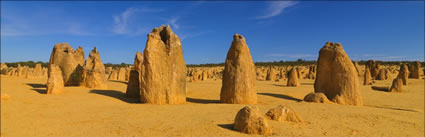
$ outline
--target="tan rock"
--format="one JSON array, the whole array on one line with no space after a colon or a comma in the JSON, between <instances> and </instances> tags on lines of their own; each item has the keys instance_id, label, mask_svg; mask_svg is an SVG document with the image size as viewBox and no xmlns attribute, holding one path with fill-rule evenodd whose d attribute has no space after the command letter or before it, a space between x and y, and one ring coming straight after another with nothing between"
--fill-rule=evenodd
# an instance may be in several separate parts
<instances>
[{"instance_id":1,"label":"tan rock","mask_svg":"<svg viewBox=\"0 0 425 137\"><path fill-rule=\"evenodd\" d=\"M48 80L46 86L47 84L46 94L58 94L63 92L64 90L64 82L62 76L63 72L62 74L60 67L55 64L50 64L49 66L48 77L49 75Z\"/></svg>"},{"instance_id":2,"label":"tan rock","mask_svg":"<svg viewBox=\"0 0 425 137\"><path fill-rule=\"evenodd\" d=\"M369 60L366 64L366 68L370 69L370 72L373 79L375 79L377 75L379 70L378 65L374 60Z\"/></svg>"},{"instance_id":3,"label":"tan rock","mask_svg":"<svg viewBox=\"0 0 425 137\"><path fill-rule=\"evenodd\" d=\"M0 73L3 75L7 75L8 70L8 66L4 63L1 63L0 69Z\"/></svg>"},{"instance_id":4,"label":"tan rock","mask_svg":"<svg viewBox=\"0 0 425 137\"><path fill-rule=\"evenodd\" d=\"M280 79L282 79L282 80L286 78L286 71L283 69L281 69L280 72Z\"/></svg>"},{"instance_id":5,"label":"tan rock","mask_svg":"<svg viewBox=\"0 0 425 137\"><path fill-rule=\"evenodd\" d=\"M307 94L304 98L303 100L307 102L323 103L331 103L331 100L330 102L324 93L316 93L312 92L312 93Z\"/></svg>"},{"instance_id":6,"label":"tan rock","mask_svg":"<svg viewBox=\"0 0 425 137\"><path fill-rule=\"evenodd\" d=\"M231 46L228 51L225 63L225 67L223 73L222 87L221 89L220 100L222 103L243 104L257 104L257 97L255 85L256 79L256 69L249 50L248 46L244 37L238 33L233 36L233 41Z\"/></svg>"},{"instance_id":7,"label":"tan rock","mask_svg":"<svg viewBox=\"0 0 425 137\"><path fill-rule=\"evenodd\" d=\"M132 68L128 67L124 70L126 70L125 77L125 81L128 81L130 76L131 69Z\"/></svg>"},{"instance_id":8,"label":"tan rock","mask_svg":"<svg viewBox=\"0 0 425 137\"><path fill-rule=\"evenodd\" d=\"M265 117L271 119L271 120L282 121L289 121L298 123L303 121L301 117L294 111L294 109L288 106L284 106L280 105L275 108L270 109L265 115Z\"/></svg>"},{"instance_id":9,"label":"tan rock","mask_svg":"<svg viewBox=\"0 0 425 137\"><path fill-rule=\"evenodd\" d=\"M315 79L316 73L316 68L313 64L312 66L309 66L309 71L305 78L310 79Z\"/></svg>"},{"instance_id":10,"label":"tan rock","mask_svg":"<svg viewBox=\"0 0 425 137\"><path fill-rule=\"evenodd\" d=\"M319 53L319 57L317 63L317 75L314 86L315 90L315 94L320 92L325 94L329 100L339 104L352 105L363 105L362 98L360 92L360 86L357 73L355 68L353 64L340 43L335 43L327 42L325 46L321 49Z\"/></svg>"},{"instance_id":11,"label":"tan rock","mask_svg":"<svg viewBox=\"0 0 425 137\"><path fill-rule=\"evenodd\" d=\"M143 63L143 55L139 52L137 52L135 57L133 67L134 65L134 69L130 71L130 77L127 85L126 94L127 97L138 98L140 98L140 75L139 75L141 71Z\"/></svg>"},{"instance_id":12,"label":"tan rock","mask_svg":"<svg viewBox=\"0 0 425 137\"><path fill-rule=\"evenodd\" d=\"M88 88L99 89L107 89L106 81L107 81L105 74L105 68L103 63L101 60L99 52L98 52L96 47L94 47L94 48L89 54L89 56L86 61L83 68L84 68L83 73L83 79L80 85Z\"/></svg>"},{"instance_id":13,"label":"tan rock","mask_svg":"<svg viewBox=\"0 0 425 137\"><path fill-rule=\"evenodd\" d=\"M35 77L40 77L44 74L43 73L42 67L40 63L36 64L34 69L33 74Z\"/></svg>"},{"instance_id":14,"label":"tan rock","mask_svg":"<svg viewBox=\"0 0 425 137\"><path fill-rule=\"evenodd\" d=\"M370 71L371 70L366 67L364 77L364 81L363 85L372 85L372 77Z\"/></svg>"},{"instance_id":15,"label":"tan rock","mask_svg":"<svg viewBox=\"0 0 425 137\"><path fill-rule=\"evenodd\" d=\"M121 67L118 72L117 79L117 80L121 81L125 81L127 79L125 79L127 71L126 68L122 67Z\"/></svg>"},{"instance_id":16,"label":"tan rock","mask_svg":"<svg viewBox=\"0 0 425 137\"><path fill-rule=\"evenodd\" d=\"M154 28L152 32L148 36L148 38L144 52L144 56L141 77L141 101L146 103L159 104L181 104L186 102L186 78L185 74L187 70L183 55L181 42L179 38L176 34L172 32L171 28L167 25L168 26L162 26L159 28Z\"/></svg>"},{"instance_id":17,"label":"tan rock","mask_svg":"<svg viewBox=\"0 0 425 137\"><path fill-rule=\"evenodd\" d=\"M108 80L118 80L118 76L119 70L112 70L110 76L109 74Z\"/></svg>"},{"instance_id":18,"label":"tan rock","mask_svg":"<svg viewBox=\"0 0 425 137\"><path fill-rule=\"evenodd\" d=\"M112 73L113 69L112 67L106 67L105 70L105 72L108 76ZM109 79L109 78L108 77L108 79Z\"/></svg>"},{"instance_id":19,"label":"tan rock","mask_svg":"<svg viewBox=\"0 0 425 137\"><path fill-rule=\"evenodd\" d=\"M207 70L203 70L202 73L202 79L203 81L208 79L208 74Z\"/></svg>"},{"instance_id":20,"label":"tan rock","mask_svg":"<svg viewBox=\"0 0 425 137\"><path fill-rule=\"evenodd\" d=\"M386 80L387 76L386 78L386 70L384 69L380 69L378 72L378 73L375 79L378 80Z\"/></svg>"},{"instance_id":21,"label":"tan rock","mask_svg":"<svg viewBox=\"0 0 425 137\"><path fill-rule=\"evenodd\" d=\"M410 69L409 67L410 73L409 78L420 79L422 79L422 75L424 75L424 73L422 69L421 65L419 61L416 61L414 65L410 65Z\"/></svg>"},{"instance_id":22,"label":"tan rock","mask_svg":"<svg viewBox=\"0 0 425 137\"><path fill-rule=\"evenodd\" d=\"M394 79L390 88L389 87L389 92L403 92L403 88L401 87L403 87L403 83L402 79L398 78Z\"/></svg>"},{"instance_id":23,"label":"tan rock","mask_svg":"<svg viewBox=\"0 0 425 137\"><path fill-rule=\"evenodd\" d=\"M355 67L357 72L359 75L360 77L360 67L357 60L356 62L355 60L354 65Z\"/></svg>"},{"instance_id":24,"label":"tan rock","mask_svg":"<svg viewBox=\"0 0 425 137\"><path fill-rule=\"evenodd\" d=\"M234 125L234 129L243 133L252 134L267 135L271 135L272 133L272 129L269 125L266 119L260 112L258 108L259 107L252 106L254 107L249 106L245 106L247 107L242 108L237 114L235 118Z\"/></svg>"},{"instance_id":25,"label":"tan rock","mask_svg":"<svg viewBox=\"0 0 425 137\"><path fill-rule=\"evenodd\" d=\"M402 79L403 85L408 85L407 80L408 82L409 72L408 68L406 64L401 64L400 67L399 73L397 77L398 78Z\"/></svg>"},{"instance_id":26,"label":"tan rock","mask_svg":"<svg viewBox=\"0 0 425 137\"><path fill-rule=\"evenodd\" d=\"M68 43L57 43L54 47L51 54L49 62L49 67L51 64L55 64L61 69L64 83L65 83L65 86L79 86L80 83L82 79L82 67L84 63L84 53L82 48L80 46L75 52L73 49Z\"/></svg>"},{"instance_id":27,"label":"tan rock","mask_svg":"<svg viewBox=\"0 0 425 137\"><path fill-rule=\"evenodd\" d=\"M287 82L287 86L294 86L296 87L300 85L298 78L298 73L296 68L294 66L294 69L293 67L289 73Z\"/></svg>"},{"instance_id":28,"label":"tan rock","mask_svg":"<svg viewBox=\"0 0 425 137\"><path fill-rule=\"evenodd\" d=\"M270 66L267 73L266 80L269 81L275 81L276 79L276 75L275 71L272 66Z\"/></svg>"}]
</instances>

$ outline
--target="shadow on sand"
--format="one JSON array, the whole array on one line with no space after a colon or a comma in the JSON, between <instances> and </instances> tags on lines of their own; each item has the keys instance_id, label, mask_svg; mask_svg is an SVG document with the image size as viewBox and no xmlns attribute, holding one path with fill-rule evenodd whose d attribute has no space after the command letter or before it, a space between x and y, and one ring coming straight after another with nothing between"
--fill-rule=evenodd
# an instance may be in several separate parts
<instances>
[{"instance_id":1,"label":"shadow on sand","mask_svg":"<svg viewBox=\"0 0 425 137\"><path fill-rule=\"evenodd\" d=\"M32 87L31 91L32 90L33 90L41 94L47 94L46 85L44 84L28 83L25 85L28 85Z\"/></svg>"},{"instance_id":2,"label":"shadow on sand","mask_svg":"<svg viewBox=\"0 0 425 137\"><path fill-rule=\"evenodd\" d=\"M111 90L90 90L89 94L90 93L91 93L107 96L112 97L118 99L127 103L141 103L140 98L132 98L126 97L125 93L119 92L121 91Z\"/></svg>"},{"instance_id":3,"label":"shadow on sand","mask_svg":"<svg viewBox=\"0 0 425 137\"><path fill-rule=\"evenodd\" d=\"M33 90L41 94L47 94L47 90L45 89L30 89Z\"/></svg>"},{"instance_id":4,"label":"shadow on sand","mask_svg":"<svg viewBox=\"0 0 425 137\"><path fill-rule=\"evenodd\" d=\"M296 98L282 94L268 93L258 93L256 94L270 96L278 98L282 98L283 99L295 101L299 102L303 100Z\"/></svg>"},{"instance_id":5,"label":"shadow on sand","mask_svg":"<svg viewBox=\"0 0 425 137\"><path fill-rule=\"evenodd\" d=\"M220 127L228 130L235 131L233 128L233 124L216 124Z\"/></svg>"},{"instance_id":6,"label":"shadow on sand","mask_svg":"<svg viewBox=\"0 0 425 137\"><path fill-rule=\"evenodd\" d=\"M418 111L409 109L399 108L393 107L389 107L377 106L365 105L365 106L377 108L385 109L396 110L403 111L416 112L420 112Z\"/></svg>"},{"instance_id":7,"label":"shadow on sand","mask_svg":"<svg viewBox=\"0 0 425 137\"><path fill-rule=\"evenodd\" d=\"M31 86L33 88L46 88L46 85L44 84L39 84L31 83L27 83L27 85Z\"/></svg>"},{"instance_id":8,"label":"shadow on sand","mask_svg":"<svg viewBox=\"0 0 425 137\"><path fill-rule=\"evenodd\" d=\"M218 100L214 100L204 99L200 99L194 98L186 97L186 101L188 102L195 103L205 104L216 103L220 103L220 101Z\"/></svg>"},{"instance_id":9,"label":"shadow on sand","mask_svg":"<svg viewBox=\"0 0 425 137\"><path fill-rule=\"evenodd\" d=\"M124 81L114 80L110 80L108 81L114 82L126 84L128 84L128 82Z\"/></svg>"},{"instance_id":10,"label":"shadow on sand","mask_svg":"<svg viewBox=\"0 0 425 137\"><path fill-rule=\"evenodd\" d=\"M375 90L379 91L388 92L389 88L390 87L384 86L371 86L372 89Z\"/></svg>"}]
</instances>

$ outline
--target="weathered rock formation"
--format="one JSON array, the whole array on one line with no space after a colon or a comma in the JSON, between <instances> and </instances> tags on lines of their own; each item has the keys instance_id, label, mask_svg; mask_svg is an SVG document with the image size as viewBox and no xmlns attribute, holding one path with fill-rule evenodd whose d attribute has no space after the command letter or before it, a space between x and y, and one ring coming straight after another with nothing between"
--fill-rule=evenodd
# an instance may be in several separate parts
<instances>
[{"instance_id":1,"label":"weathered rock formation","mask_svg":"<svg viewBox=\"0 0 425 137\"><path fill-rule=\"evenodd\" d=\"M373 79L375 79L378 73L379 69L379 65L373 60L370 60L366 62L366 69L367 67L370 71L372 78Z\"/></svg>"},{"instance_id":2,"label":"weathered rock formation","mask_svg":"<svg viewBox=\"0 0 425 137\"><path fill-rule=\"evenodd\" d=\"M187 68L183 57L182 46L181 42L179 38L176 34L172 32L171 28L167 25L168 26L162 26L159 28L154 28L152 32L148 36L148 38L144 52L143 66L141 73L141 102L147 103L158 104L180 104L186 102L186 75L185 75Z\"/></svg>"},{"instance_id":3,"label":"weathered rock formation","mask_svg":"<svg viewBox=\"0 0 425 137\"><path fill-rule=\"evenodd\" d=\"M98 52L96 47L94 47L94 48L89 54L89 56L86 61L83 68L83 79L80 85L85 87L97 89L107 89L106 81L107 81L105 74L105 69L104 65L101 60L99 52Z\"/></svg>"},{"instance_id":4,"label":"weathered rock formation","mask_svg":"<svg viewBox=\"0 0 425 137\"><path fill-rule=\"evenodd\" d=\"M364 81L363 85L372 85L373 81L372 82L372 77L370 72L370 68L369 70L366 66L365 69L366 67L364 77Z\"/></svg>"},{"instance_id":5,"label":"weathered rock formation","mask_svg":"<svg viewBox=\"0 0 425 137\"><path fill-rule=\"evenodd\" d=\"M141 71L143 63L143 55L139 52L137 52L134 61L133 68L130 72L130 75L129 80L127 85L126 94L127 97L138 98L140 98L140 75L139 75Z\"/></svg>"},{"instance_id":6,"label":"weathered rock formation","mask_svg":"<svg viewBox=\"0 0 425 137\"><path fill-rule=\"evenodd\" d=\"M127 71L126 68L122 67L121 67L118 72L117 79L117 80L121 81L125 81L126 79L126 77L125 79Z\"/></svg>"},{"instance_id":7,"label":"weathered rock formation","mask_svg":"<svg viewBox=\"0 0 425 137\"><path fill-rule=\"evenodd\" d=\"M52 65L49 65L48 73L49 77L46 85L47 85L46 93L49 94L58 94L63 92L64 90L63 91L64 86L64 82L62 76L63 72L62 74L60 67L55 64L50 64Z\"/></svg>"},{"instance_id":8,"label":"weathered rock formation","mask_svg":"<svg viewBox=\"0 0 425 137\"><path fill-rule=\"evenodd\" d=\"M398 78L397 78L395 79L394 79L391 86L388 91L391 92L403 92L402 86L403 88L403 83L402 79Z\"/></svg>"},{"instance_id":9,"label":"weathered rock formation","mask_svg":"<svg viewBox=\"0 0 425 137\"><path fill-rule=\"evenodd\" d=\"M245 104L257 104L257 97L255 85L256 79L256 69L249 50L248 46L244 37L239 34L235 34L230 48L227 54L224 71L223 72L222 88L221 89L220 100L222 103Z\"/></svg>"},{"instance_id":10,"label":"weathered rock formation","mask_svg":"<svg viewBox=\"0 0 425 137\"><path fill-rule=\"evenodd\" d=\"M114 70L116 69L112 70L110 76L109 74L108 80L118 80L118 76L119 70Z\"/></svg>"},{"instance_id":11,"label":"weathered rock formation","mask_svg":"<svg viewBox=\"0 0 425 137\"><path fill-rule=\"evenodd\" d=\"M84 63L84 53L82 47L77 48L76 52L73 49L68 43L57 43L54 47L51 54L49 62L49 66L53 64L57 65L61 70L62 72L63 79L65 86L79 86L80 83L82 79L82 67ZM47 67L50 68L52 67Z\"/></svg>"},{"instance_id":12,"label":"weathered rock formation","mask_svg":"<svg viewBox=\"0 0 425 137\"><path fill-rule=\"evenodd\" d=\"M37 63L39 64L36 64L34 69L33 72L33 76L39 78L37 77L41 77L43 74L42 70L43 72L41 64Z\"/></svg>"},{"instance_id":13,"label":"weathered rock formation","mask_svg":"<svg viewBox=\"0 0 425 137\"><path fill-rule=\"evenodd\" d=\"M407 80L408 82L409 72L408 68L406 64L401 64L400 67L399 73L397 77L398 79L399 77L402 81L403 83L403 85L408 85Z\"/></svg>"},{"instance_id":14,"label":"weathered rock formation","mask_svg":"<svg viewBox=\"0 0 425 137\"><path fill-rule=\"evenodd\" d=\"M275 71L271 65L270 67L267 74L266 79L266 80L271 81L275 81L276 79L276 75Z\"/></svg>"},{"instance_id":15,"label":"weathered rock formation","mask_svg":"<svg viewBox=\"0 0 425 137\"><path fill-rule=\"evenodd\" d=\"M335 43L327 42L324 47L320 50L317 65L317 75L314 86L315 90L315 93L324 93L328 99L336 103L348 105L362 105L362 98L360 94L360 86L357 72L353 64L340 43Z\"/></svg>"},{"instance_id":16,"label":"weathered rock formation","mask_svg":"<svg viewBox=\"0 0 425 137\"><path fill-rule=\"evenodd\" d=\"M289 73L287 82L287 86L294 86L296 87L300 85L298 78L298 73L296 68L294 66L294 69L293 67Z\"/></svg>"},{"instance_id":17,"label":"weathered rock formation","mask_svg":"<svg viewBox=\"0 0 425 137\"><path fill-rule=\"evenodd\" d=\"M420 79L421 79L424 73L421 67L421 65L419 61L416 61L414 65L409 65L410 74L409 78Z\"/></svg>"}]
</instances>

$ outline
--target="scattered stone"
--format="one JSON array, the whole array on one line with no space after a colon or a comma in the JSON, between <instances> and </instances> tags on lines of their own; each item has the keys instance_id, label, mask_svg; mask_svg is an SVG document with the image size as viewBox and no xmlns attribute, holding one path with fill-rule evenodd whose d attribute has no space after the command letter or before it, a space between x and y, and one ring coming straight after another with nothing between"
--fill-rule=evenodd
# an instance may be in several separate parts
<instances>
[{"instance_id":1,"label":"scattered stone","mask_svg":"<svg viewBox=\"0 0 425 137\"><path fill-rule=\"evenodd\" d=\"M288 106L284 106L280 105L275 108L270 109L265 115L267 119L268 118L272 120L281 121L289 121L298 123L303 121L301 117L294 111L294 109Z\"/></svg>"},{"instance_id":2,"label":"scattered stone","mask_svg":"<svg viewBox=\"0 0 425 137\"><path fill-rule=\"evenodd\" d=\"M237 113L237 114L235 118L234 125L234 129L243 133L252 134L267 135L271 135L272 133L272 129L269 125L266 119L260 112L257 106L247 106L243 108Z\"/></svg>"},{"instance_id":3,"label":"scattered stone","mask_svg":"<svg viewBox=\"0 0 425 137\"><path fill-rule=\"evenodd\" d=\"M307 94L304 98L303 100L307 102L322 103L331 103L324 93L312 93L314 92Z\"/></svg>"}]
</instances>

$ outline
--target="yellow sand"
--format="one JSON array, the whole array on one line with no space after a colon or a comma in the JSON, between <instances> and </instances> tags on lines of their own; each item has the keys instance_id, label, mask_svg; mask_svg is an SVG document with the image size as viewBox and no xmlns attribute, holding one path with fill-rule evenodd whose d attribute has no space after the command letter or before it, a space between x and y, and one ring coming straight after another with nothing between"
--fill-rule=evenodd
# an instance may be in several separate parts
<instances>
[{"instance_id":1,"label":"yellow sand","mask_svg":"<svg viewBox=\"0 0 425 137\"><path fill-rule=\"evenodd\" d=\"M210 80L186 84L188 87L187 104L179 105L154 105L135 103L138 99L130 99L125 97L126 82L112 81L107 82L109 90L92 90L80 87L65 87L65 93L58 95L44 95L46 79L27 79L1 75L1 94L7 94L10 98L6 100L1 100L1 136L256 136L240 133L231 129L235 114L245 105L231 104L218 104L221 85L221 81ZM424 80L410 79L408 87L403 87L409 91L402 93L390 93L372 90L369 86L361 86L364 105L359 107L334 104L324 104L300 102L306 94L313 91L313 80L301 80L301 87L287 87L283 86L285 82L257 81L258 101L257 105L264 114L269 109L281 104L292 106L306 122L299 124L288 122L268 121L273 128L273 136L419 136L424 136ZM391 80L379 81L373 85L382 86L390 86Z\"/></svg>"}]
</instances>

